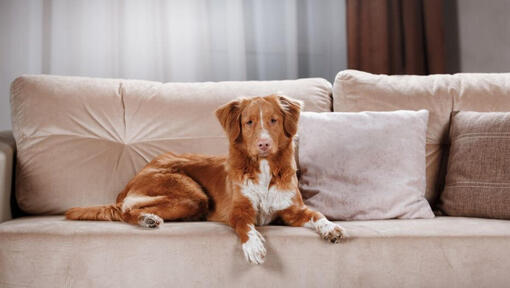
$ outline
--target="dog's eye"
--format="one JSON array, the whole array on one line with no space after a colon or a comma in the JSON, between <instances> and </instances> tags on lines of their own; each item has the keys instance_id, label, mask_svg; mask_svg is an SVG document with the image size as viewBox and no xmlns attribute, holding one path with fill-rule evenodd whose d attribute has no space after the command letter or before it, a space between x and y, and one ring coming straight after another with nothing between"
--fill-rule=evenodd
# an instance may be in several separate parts
<instances>
[{"instance_id":1,"label":"dog's eye","mask_svg":"<svg viewBox=\"0 0 510 288\"><path fill-rule=\"evenodd\" d=\"M251 125L254 123L252 122L254 121L250 120L246 122L247 125Z\"/></svg>"},{"instance_id":2,"label":"dog's eye","mask_svg":"<svg viewBox=\"0 0 510 288\"><path fill-rule=\"evenodd\" d=\"M276 123L278 121L275 119L271 119L271 123Z\"/></svg>"}]
</instances>

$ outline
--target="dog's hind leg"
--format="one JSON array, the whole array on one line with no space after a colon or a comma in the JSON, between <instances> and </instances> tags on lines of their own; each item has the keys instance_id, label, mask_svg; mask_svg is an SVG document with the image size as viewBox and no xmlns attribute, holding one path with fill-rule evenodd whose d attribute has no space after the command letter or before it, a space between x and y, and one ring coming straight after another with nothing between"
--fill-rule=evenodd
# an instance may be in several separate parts
<instances>
[{"instance_id":1,"label":"dog's hind leg","mask_svg":"<svg viewBox=\"0 0 510 288\"><path fill-rule=\"evenodd\" d=\"M203 201L194 199L171 199L168 197L163 198L165 199L156 200L154 204L149 204L152 205L133 209L127 209L122 215L123 221L133 224L148 228L155 228L161 224L165 220L169 221L174 220L197 220L206 215L207 211L207 200Z\"/></svg>"},{"instance_id":2,"label":"dog's hind leg","mask_svg":"<svg viewBox=\"0 0 510 288\"><path fill-rule=\"evenodd\" d=\"M152 189L142 194L129 193L122 201L122 220L128 223L142 226L148 228L156 228L165 220L197 220L205 217L208 211L208 198L198 183L186 175L175 173L159 174L157 181L146 185L144 189ZM131 188L136 190L136 187Z\"/></svg>"}]
</instances>

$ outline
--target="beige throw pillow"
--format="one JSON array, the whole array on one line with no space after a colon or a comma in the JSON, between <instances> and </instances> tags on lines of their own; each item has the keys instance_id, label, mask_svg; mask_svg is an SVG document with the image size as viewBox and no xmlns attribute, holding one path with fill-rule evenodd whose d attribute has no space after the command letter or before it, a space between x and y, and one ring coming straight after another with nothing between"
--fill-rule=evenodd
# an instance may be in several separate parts
<instances>
[{"instance_id":1,"label":"beige throw pillow","mask_svg":"<svg viewBox=\"0 0 510 288\"><path fill-rule=\"evenodd\" d=\"M304 112L301 117L299 131L299 163L301 171L300 188L307 205L320 211L329 218L335 220L357 220L403 218L433 218L434 214L424 196L426 183L425 174L425 148L428 110L412 111L342 113L318 113Z\"/></svg>"},{"instance_id":2,"label":"beige throw pillow","mask_svg":"<svg viewBox=\"0 0 510 288\"><path fill-rule=\"evenodd\" d=\"M450 129L450 139L451 143L445 187L440 199L439 208L447 214L454 216L462 216L492 218L510 219L510 112L466 112L453 112Z\"/></svg>"}]
</instances>

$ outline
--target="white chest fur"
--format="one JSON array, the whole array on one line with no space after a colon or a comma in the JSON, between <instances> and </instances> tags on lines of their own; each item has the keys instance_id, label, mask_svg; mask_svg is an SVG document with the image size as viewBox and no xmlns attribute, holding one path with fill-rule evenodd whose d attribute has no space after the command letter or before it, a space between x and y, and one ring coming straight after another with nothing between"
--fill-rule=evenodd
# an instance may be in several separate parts
<instances>
[{"instance_id":1,"label":"white chest fur","mask_svg":"<svg viewBox=\"0 0 510 288\"><path fill-rule=\"evenodd\" d=\"M269 164L266 160L260 160L260 172L258 176L258 182L256 183L250 180L246 180L241 187L241 193L250 200L257 214L257 225L265 225L270 223L275 217L278 211L286 209L292 205L292 199L295 195L295 191L278 190L274 185L269 187L272 177Z\"/></svg>"}]
</instances>

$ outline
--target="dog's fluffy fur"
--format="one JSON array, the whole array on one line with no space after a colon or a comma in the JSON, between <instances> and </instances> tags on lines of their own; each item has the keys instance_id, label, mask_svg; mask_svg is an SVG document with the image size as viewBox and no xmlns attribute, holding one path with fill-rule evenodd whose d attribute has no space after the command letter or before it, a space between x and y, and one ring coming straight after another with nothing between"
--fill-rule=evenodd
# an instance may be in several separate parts
<instances>
[{"instance_id":1,"label":"dog's fluffy fur","mask_svg":"<svg viewBox=\"0 0 510 288\"><path fill-rule=\"evenodd\" d=\"M341 227L329 221L320 213L307 208L304 204L298 189L293 139L297 130L302 103L280 95L235 100L222 106L215 112L228 137L230 144L228 157L221 157L187 154L179 155L168 153L159 156L146 165L127 185L117 198L116 204L96 207L72 208L66 212L67 219L80 220L100 220L121 221L149 228L156 228L165 220L205 220L223 222L231 226L240 238L245 258L252 263L262 263L266 253L263 236L255 230L255 225L266 225L278 218L288 225L314 228L323 238L336 243L342 236L343 231Z\"/></svg>"}]
</instances>

